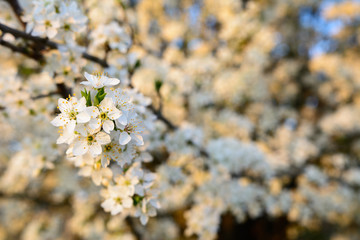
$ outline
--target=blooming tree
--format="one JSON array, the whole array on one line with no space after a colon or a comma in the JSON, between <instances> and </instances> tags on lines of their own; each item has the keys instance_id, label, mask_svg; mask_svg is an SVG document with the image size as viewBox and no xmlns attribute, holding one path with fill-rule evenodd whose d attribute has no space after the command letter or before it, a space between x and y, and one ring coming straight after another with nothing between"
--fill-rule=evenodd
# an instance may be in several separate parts
<instances>
[{"instance_id":1,"label":"blooming tree","mask_svg":"<svg viewBox=\"0 0 360 240\"><path fill-rule=\"evenodd\" d=\"M191 1L155 0L108 0L104 1L84 0L8 0L0 2L0 133L0 239L193 239L325 239L358 239L360 191L360 152L359 61L358 20L360 5L357 1L306 0L274 1L197 0Z\"/></svg>"}]
</instances>

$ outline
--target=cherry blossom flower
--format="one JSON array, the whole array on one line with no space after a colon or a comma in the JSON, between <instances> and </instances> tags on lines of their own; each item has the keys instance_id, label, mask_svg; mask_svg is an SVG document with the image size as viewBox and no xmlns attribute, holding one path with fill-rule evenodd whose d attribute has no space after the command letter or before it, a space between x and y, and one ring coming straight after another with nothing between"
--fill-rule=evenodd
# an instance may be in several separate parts
<instances>
[{"instance_id":1,"label":"cherry blossom flower","mask_svg":"<svg viewBox=\"0 0 360 240\"><path fill-rule=\"evenodd\" d=\"M143 129L141 121L139 120L137 116L138 116L134 111L130 111L125 113L127 118L127 124L122 124L121 122L117 121L116 120L116 125L117 127L120 131L119 143L122 145L126 145L127 144L132 140L134 140L135 144L139 146L143 145L144 143L143 138L140 134L142 133Z\"/></svg>"},{"instance_id":2,"label":"cherry blossom flower","mask_svg":"<svg viewBox=\"0 0 360 240\"><path fill-rule=\"evenodd\" d=\"M93 116L97 116L99 118L92 118L89 123L89 126L94 129L96 129L102 126L104 131L109 134L114 128L114 124L113 120L117 119L122 115L120 110L117 109L114 104L111 98L109 98L105 97L101 102L98 109L97 108L93 108L93 112L94 112Z\"/></svg>"},{"instance_id":3,"label":"cherry blossom flower","mask_svg":"<svg viewBox=\"0 0 360 240\"><path fill-rule=\"evenodd\" d=\"M89 127L82 127L86 129L82 131L81 131L77 138L75 138L74 143L73 154L76 156L82 155L88 152L89 151L90 152L92 156L97 156L101 154L102 152L102 145L105 145L111 142L110 136L104 132L100 131L99 130L99 129L94 130ZM82 128L80 127L79 131Z\"/></svg>"},{"instance_id":4,"label":"cherry blossom flower","mask_svg":"<svg viewBox=\"0 0 360 240\"><path fill-rule=\"evenodd\" d=\"M127 188L122 186L113 186L109 185L107 189L107 194L108 194L107 198L101 205L104 209L107 212L111 212L112 215L115 215L121 212L126 208L131 208L133 204L133 201Z\"/></svg>"},{"instance_id":5,"label":"cherry blossom flower","mask_svg":"<svg viewBox=\"0 0 360 240\"><path fill-rule=\"evenodd\" d=\"M79 100L75 97L70 97L70 99L68 100L61 98L58 101L58 106L61 113L51 122L53 125L58 127L63 126L70 123L70 122L85 123L89 121L90 121L90 117L88 113L84 110L86 110L86 101L84 97L83 97Z\"/></svg>"},{"instance_id":6,"label":"cherry blossom flower","mask_svg":"<svg viewBox=\"0 0 360 240\"><path fill-rule=\"evenodd\" d=\"M114 86L120 83L120 80L119 80L115 78L110 78L102 74L91 75L86 72L85 73L84 75L87 80L80 83L87 86L90 86L94 88L98 88Z\"/></svg>"}]
</instances>

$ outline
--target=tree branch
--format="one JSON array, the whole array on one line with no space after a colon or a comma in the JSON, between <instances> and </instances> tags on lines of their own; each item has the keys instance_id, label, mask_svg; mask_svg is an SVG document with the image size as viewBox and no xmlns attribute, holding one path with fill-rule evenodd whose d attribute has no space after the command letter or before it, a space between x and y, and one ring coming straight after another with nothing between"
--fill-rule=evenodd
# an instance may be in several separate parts
<instances>
[{"instance_id":1,"label":"tree branch","mask_svg":"<svg viewBox=\"0 0 360 240\"><path fill-rule=\"evenodd\" d=\"M31 51L30 52L28 48L24 47L17 46L13 44L2 39L0 39L0 45L1 45L10 49L14 52L20 53L24 55L37 61L38 61L42 62L44 59L42 54L35 52Z\"/></svg>"},{"instance_id":2,"label":"tree branch","mask_svg":"<svg viewBox=\"0 0 360 240\"><path fill-rule=\"evenodd\" d=\"M0 24L0 30L4 33L8 33L12 35L16 38L21 38L25 40L29 40L35 43L40 50L44 49L47 47L51 49L58 49L59 44L50 40L47 38L37 37L22 31L12 28L1 23ZM109 67L108 63L104 60L101 59L97 57L84 52L82 55L83 58L93 62L97 63L103 67L105 68Z\"/></svg>"},{"instance_id":3,"label":"tree branch","mask_svg":"<svg viewBox=\"0 0 360 240\"><path fill-rule=\"evenodd\" d=\"M21 17L23 14L23 10L17 0L6 0L9 4L13 10L20 23L23 27L24 29L26 28L26 24L21 18Z\"/></svg>"}]
</instances>

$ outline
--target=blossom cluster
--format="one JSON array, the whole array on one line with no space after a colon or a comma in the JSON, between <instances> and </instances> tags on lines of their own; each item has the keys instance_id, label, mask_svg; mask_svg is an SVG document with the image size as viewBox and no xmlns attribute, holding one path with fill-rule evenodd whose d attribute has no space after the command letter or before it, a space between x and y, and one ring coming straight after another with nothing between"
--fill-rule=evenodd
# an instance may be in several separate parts
<instances>
[{"instance_id":1,"label":"blossom cluster","mask_svg":"<svg viewBox=\"0 0 360 240\"><path fill-rule=\"evenodd\" d=\"M37 0L32 2L31 12L28 12L23 18L24 21L27 22L26 31L35 36L45 36L52 40L53 38L63 40L70 41L74 40L73 37L74 34L83 32L86 28L86 24L88 20L86 16L82 12L79 7L76 1L45 0Z\"/></svg>"},{"instance_id":2,"label":"blossom cluster","mask_svg":"<svg viewBox=\"0 0 360 240\"><path fill-rule=\"evenodd\" d=\"M152 188L156 175L141 168L141 163L151 161L151 156L141 149L144 144L143 136L146 132L146 119L142 118L134 101L134 92L129 92L122 88L113 88L121 82L117 79L108 77L104 74L85 74L86 81L80 83L90 88L80 92L83 96L79 99L73 96L66 99L60 98L58 102L59 115L51 123L55 126L60 128L60 136L57 140L57 144L67 143L69 147L66 152L68 156L80 169L79 175L91 177L95 185L103 185L107 188L102 192L106 200L101 204L105 211L109 212L113 215L120 213L133 211L135 216L140 217L141 223L146 224L149 216L155 216L159 204L157 200L157 192ZM113 173L113 164L117 165L117 173Z\"/></svg>"}]
</instances>

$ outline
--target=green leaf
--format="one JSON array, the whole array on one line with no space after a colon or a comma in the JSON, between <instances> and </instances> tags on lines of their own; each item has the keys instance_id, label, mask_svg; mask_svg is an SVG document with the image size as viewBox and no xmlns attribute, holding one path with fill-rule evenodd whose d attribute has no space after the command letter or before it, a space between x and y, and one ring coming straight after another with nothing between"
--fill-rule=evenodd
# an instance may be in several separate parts
<instances>
[{"instance_id":1,"label":"green leaf","mask_svg":"<svg viewBox=\"0 0 360 240\"><path fill-rule=\"evenodd\" d=\"M98 91L94 99L94 104L95 106L99 105L104 98L105 98L106 94L104 90L104 86L103 88L98 89Z\"/></svg>"},{"instance_id":2,"label":"green leaf","mask_svg":"<svg viewBox=\"0 0 360 240\"><path fill-rule=\"evenodd\" d=\"M86 99L86 106L92 106L91 95L90 91L88 92L87 93L86 89L83 91L81 91L81 95Z\"/></svg>"},{"instance_id":3,"label":"green leaf","mask_svg":"<svg viewBox=\"0 0 360 240\"><path fill-rule=\"evenodd\" d=\"M155 85L155 88L156 92L159 92L162 86L163 82L163 81L159 79L155 79L155 83L154 81Z\"/></svg>"}]
</instances>

